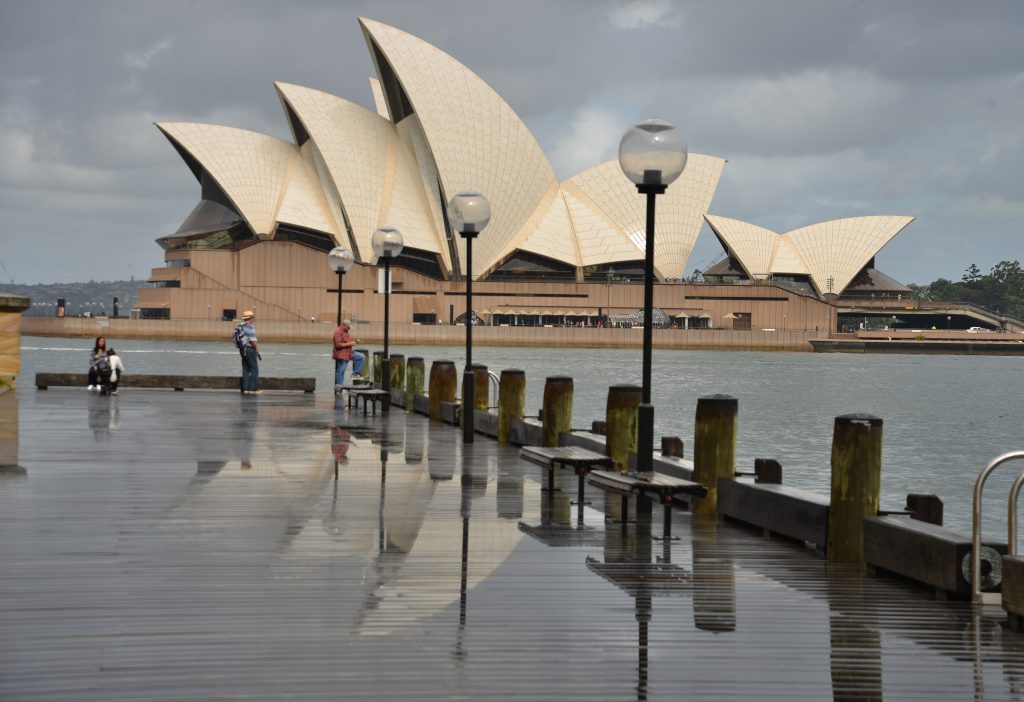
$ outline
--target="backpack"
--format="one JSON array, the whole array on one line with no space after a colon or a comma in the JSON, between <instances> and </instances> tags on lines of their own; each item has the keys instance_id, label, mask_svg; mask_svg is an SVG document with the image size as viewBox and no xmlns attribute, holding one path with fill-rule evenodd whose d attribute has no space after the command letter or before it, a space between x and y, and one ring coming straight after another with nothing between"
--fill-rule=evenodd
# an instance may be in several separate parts
<instances>
[{"instance_id":1,"label":"backpack","mask_svg":"<svg viewBox=\"0 0 1024 702\"><path fill-rule=\"evenodd\" d=\"M235 345L239 350L243 350L248 344L248 338L244 329L243 330L243 325L238 325L233 331L233 340Z\"/></svg>"},{"instance_id":2,"label":"backpack","mask_svg":"<svg viewBox=\"0 0 1024 702\"><path fill-rule=\"evenodd\" d=\"M97 373L101 379L106 380L110 378L112 373L112 368L110 362L106 356L102 356L96 360L95 367Z\"/></svg>"}]
</instances>

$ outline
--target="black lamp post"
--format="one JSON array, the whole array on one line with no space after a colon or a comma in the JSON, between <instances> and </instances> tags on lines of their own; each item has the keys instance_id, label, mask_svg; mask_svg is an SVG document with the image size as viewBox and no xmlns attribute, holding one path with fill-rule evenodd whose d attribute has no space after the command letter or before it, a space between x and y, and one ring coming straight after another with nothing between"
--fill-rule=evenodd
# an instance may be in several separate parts
<instances>
[{"instance_id":1,"label":"black lamp post","mask_svg":"<svg viewBox=\"0 0 1024 702\"><path fill-rule=\"evenodd\" d=\"M651 399L652 319L653 297L655 220L655 198L666 191L667 187L679 177L686 165L688 153L686 143L681 133L670 124L661 120L649 119L636 124L624 134L619 147L619 163L624 173L637 187L639 193L646 196L646 224L644 294L643 373L641 403L638 410L638 439L637 471L648 472L653 471L654 410Z\"/></svg>"},{"instance_id":2,"label":"black lamp post","mask_svg":"<svg viewBox=\"0 0 1024 702\"><path fill-rule=\"evenodd\" d=\"M463 378L462 394L463 398L462 417L464 443L474 443L474 377L472 367L472 339L473 317L472 286L473 267L472 260L472 242L486 226L490 220L491 210L488 199L476 190L466 190L455 194L451 199L448 206L448 217L452 226L465 239L466 257L465 277L466 285L466 309L465 316L466 338L466 362Z\"/></svg>"},{"instance_id":3,"label":"black lamp post","mask_svg":"<svg viewBox=\"0 0 1024 702\"><path fill-rule=\"evenodd\" d=\"M383 261L385 273L384 282L384 295L385 293L383 352L381 372L381 388L386 391L390 391L389 356L389 323L390 275L391 261L400 254L404 245L404 240L398 229L390 226L384 226L375 231L370 242L378 262ZM383 407L387 408L389 403L385 402Z\"/></svg>"},{"instance_id":4,"label":"black lamp post","mask_svg":"<svg viewBox=\"0 0 1024 702\"><path fill-rule=\"evenodd\" d=\"M328 290L328 292L337 292L337 310L336 325L340 326L342 319L342 291L343 277L352 267L354 263L354 258L352 253L347 247L339 246L332 249L328 255L328 264L329 268L337 273L338 282L336 291Z\"/></svg>"}]
</instances>

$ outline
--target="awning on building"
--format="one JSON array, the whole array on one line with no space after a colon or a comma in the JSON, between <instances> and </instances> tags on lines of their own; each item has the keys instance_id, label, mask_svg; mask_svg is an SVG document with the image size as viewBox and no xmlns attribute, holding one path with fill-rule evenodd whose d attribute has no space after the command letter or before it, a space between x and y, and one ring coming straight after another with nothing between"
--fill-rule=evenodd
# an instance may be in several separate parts
<instances>
[{"instance_id":1,"label":"awning on building","mask_svg":"<svg viewBox=\"0 0 1024 702\"><path fill-rule=\"evenodd\" d=\"M598 313L596 309L587 309L583 308L579 309L547 308L542 309L534 308L516 308L501 306L489 311L491 314L502 315L535 316L577 316L581 317L592 316L597 316Z\"/></svg>"}]
</instances>

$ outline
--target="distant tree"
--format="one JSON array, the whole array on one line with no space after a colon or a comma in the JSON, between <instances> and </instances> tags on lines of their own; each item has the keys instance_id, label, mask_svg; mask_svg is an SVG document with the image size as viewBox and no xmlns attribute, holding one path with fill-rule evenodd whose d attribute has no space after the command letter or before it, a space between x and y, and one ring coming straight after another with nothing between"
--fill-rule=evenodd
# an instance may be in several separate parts
<instances>
[{"instance_id":1,"label":"distant tree","mask_svg":"<svg viewBox=\"0 0 1024 702\"><path fill-rule=\"evenodd\" d=\"M942 278L937 279L927 286L912 285L908 286L915 296L923 293L928 300L969 303L1019 319L1024 319L1024 270L1018 260L1005 260L996 264L987 275L982 273L975 264L971 264L964 273L961 281L955 282Z\"/></svg>"},{"instance_id":2,"label":"distant tree","mask_svg":"<svg viewBox=\"0 0 1024 702\"><path fill-rule=\"evenodd\" d=\"M924 301L930 299L930 285L920 285L912 283L907 286L910 290L910 295L911 299Z\"/></svg>"},{"instance_id":3,"label":"distant tree","mask_svg":"<svg viewBox=\"0 0 1024 702\"><path fill-rule=\"evenodd\" d=\"M699 283L704 281L702 271L696 267L691 274L685 280L690 283Z\"/></svg>"}]
</instances>

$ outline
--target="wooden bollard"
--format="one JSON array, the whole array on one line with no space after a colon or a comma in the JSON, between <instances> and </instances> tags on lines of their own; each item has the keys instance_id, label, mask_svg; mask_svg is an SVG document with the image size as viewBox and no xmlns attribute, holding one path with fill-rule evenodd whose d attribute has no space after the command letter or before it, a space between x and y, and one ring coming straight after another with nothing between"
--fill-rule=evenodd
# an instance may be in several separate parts
<instances>
[{"instance_id":1,"label":"wooden bollard","mask_svg":"<svg viewBox=\"0 0 1024 702\"><path fill-rule=\"evenodd\" d=\"M782 466L777 460L764 458L755 458L754 470L756 483L769 484L782 484Z\"/></svg>"},{"instance_id":2,"label":"wooden bollard","mask_svg":"<svg viewBox=\"0 0 1024 702\"><path fill-rule=\"evenodd\" d=\"M661 451L663 456L667 457L684 458L684 441L679 437L674 437L664 436L661 440Z\"/></svg>"},{"instance_id":3,"label":"wooden bollard","mask_svg":"<svg viewBox=\"0 0 1024 702\"><path fill-rule=\"evenodd\" d=\"M606 454L613 459L612 471L627 472L629 468L629 455L637 450L638 410L642 395L642 387L635 385L616 385L609 388L606 406Z\"/></svg>"},{"instance_id":4,"label":"wooden bollard","mask_svg":"<svg viewBox=\"0 0 1024 702\"><path fill-rule=\"evenodd\" d=\"M499 443L508 443L511 423L513 419L522 420L525 412L525 400L526 380L525 371L518 369L503 369L500 375L498 405L498 428L497 439Z\"/></svg>"},{"instance_id":5,"label":"wooden bollard","mask_svg":"<svg viewBox=\"0 0 1024 702\"><path fill-rule=\"evenodd\" d=\"M432 363L430 372L428 393L429 407L429 415L431 419L441 421L441 402L455 402L457 387L457 375L454 361L447 360L439 360Z\"/></svg>"},{"instance_id":6,"label":"wooden bollard","mask_svg":"<svg viewBox=\"0 0 1024 702\"><path fill-rule=\"evenodd\" d=\"M863 564L863 518L876 516L879 508L882 446L882 419L876 416L863 414L851 414L835 417L831 459L831 500L829 512L827 557L830 562Z\"/></svg>"},{"instance_id":7,"label":"wooden bollard","mask_svg":"<svg viewBox=\"0 0 1024 702\"><path fill-rule=\"evenodd\" d=\"M559 437L561 433L571 431L571 427L574 385L572 377L567 376L551 376L546 379L541 413L542 427L542 446L549 447L559 447Z\"/></svg>"},{"instance_id":8,"label":"wooden bollard","mask_svg":"<svg viewBox=\"0 0 1024 702\"><path fill-rule=\"evenodd\" d=\"M373 351L372 378L373 382L379 385L382 381L383 353L382 351Z\"/></svg>"},{"instance_id":9,"label":"wooden bollard","mask_svg":"<svg viewBox=\"0 0 1024 702\"><path fill-rule=\"evenodd\" d=\"M735 454L737 427L738 399L725 395L713 395L697 399L693 455L694 480L708 488L707 497L693 501L693 514L717 515L717 483L719 478L735 480Z\"/></svg>"},{"instance_id":10,"label":"wooden bollard","mask_svg":"<svg viewBox=\"0 0 1024 702\"><path fill-rule=\"evenodd\" d=\"M480 364L473 364L471 368L474 376L474 409L486 412L489 408L489 385L490 387L488 366Z\"/></svg>"},{"instance_id":11,"label":"wooden bollard","mask_svg":"<svg viewBox=\"0 0 1024 702\"><path fill-rule=\"evenodd\" d=\"M395 390L405 390L405 377L406 373L405 358L403 354L391 354L389 363L390 389Z\"/></svg>"},{"instance_id":12,"label":"wooden bollard","mask_svg":"<svg viewBox=\"0 0 1024 702\"><path fill-rule=\"evenodd\" d=\"M407 370L406 395L406 410L411 413L414 408L414 397L423 395L425 366L423 357L411 357L408 359Z\"/></svg>"}]
</instances>

